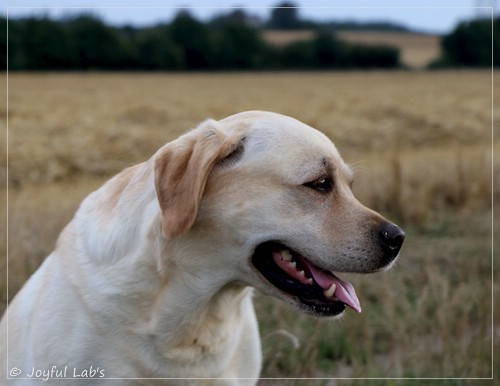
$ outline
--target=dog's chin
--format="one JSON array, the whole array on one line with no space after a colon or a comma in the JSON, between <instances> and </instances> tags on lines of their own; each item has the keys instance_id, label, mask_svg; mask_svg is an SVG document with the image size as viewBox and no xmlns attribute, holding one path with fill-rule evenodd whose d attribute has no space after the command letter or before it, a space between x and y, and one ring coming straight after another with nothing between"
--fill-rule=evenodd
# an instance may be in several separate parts
<instances>
[{"instance_id":1,"label":"dog's chin","mask_svg":"<svg viewBox=\"0 0 500 386\"><path fill-rule=\"evenodd\" d=\"M322 317L335 317L341 315L347 306L351 307L357 312L362 312L352 284L340 279L331 272L314 265L310 260L282 244L271 241L259 245L252 256L251 261L262 277L264 282L270 291L264 291L276 294L284 300L296 306L301 310L312 315Z\"/></svg>"}]
</instances>

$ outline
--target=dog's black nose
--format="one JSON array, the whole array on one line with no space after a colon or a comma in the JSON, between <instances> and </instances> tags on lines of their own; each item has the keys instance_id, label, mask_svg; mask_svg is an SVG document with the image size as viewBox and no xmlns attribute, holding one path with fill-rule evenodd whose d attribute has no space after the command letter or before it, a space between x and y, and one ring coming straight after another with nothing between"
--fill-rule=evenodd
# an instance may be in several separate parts
<instances>
[{"instance_id":1,"label":"dog's black nose","mask_svg":"<svg viewBox=\"0 0 500 386\"><path fill-rule=\"evenodd\" d=\"M393 258L397 256L405 238L405 234L403 230L397 226L393 224L387 223L382 226L379 231L379 237L386 256Z\"/></svg>"}]
</instances>

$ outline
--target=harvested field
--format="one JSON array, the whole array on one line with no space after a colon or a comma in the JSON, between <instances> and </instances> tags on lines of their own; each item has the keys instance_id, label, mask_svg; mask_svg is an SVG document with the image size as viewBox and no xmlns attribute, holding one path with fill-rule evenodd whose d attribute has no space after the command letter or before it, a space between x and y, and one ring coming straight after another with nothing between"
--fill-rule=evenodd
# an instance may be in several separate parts
<instances>
[{"instance_id":1,"label":"harvested field","mask_svg":"<svg viewBox=\"0 0 500 386\"><path fill-rule=\"evenodd\" d=\"M499 135L492 132L492 123L498 127L500 112L496 106L492 122L491 72L457 71L453 72L390 72L214 74L9 74L8 135L9 182L8 221L9 293L11 298L51 250L62 227L69 221L82 198L122 168L149 158L158 147L209 117L217 119L243 110L260 109L291 115L325 132L335 142L344 158L356 168L355 194L365 204L398 221L408 233L400 261L391 272L348 278L354 283L364 308L360 316L348 311L341 321L327 322L296 313L280 301L258 295L256 299L265 356L263 377L388 378L398 377L463 378L490 378L492 371L492 344L499 347L499 335L492 336L492 323L500 324L498 309L493 316L491 293L500 294L500 285L492 286L492 232L491 199L500 197L500 159L493 156L492 140L498 154ZM2 278L0 298L5 305L6 239L2 239L0 274ZM278 384L303 385L304 381L287 380ZM8 147L2 146L1 160L6 161ZM373 385L371 380L357 380L356 385ZM333 385L343 382L325 380L316 384ZM4 203L8 192L3 189L0 193ZM277 382L262 380L261 385L273 385ZM1 108L0 115L7 117L7 108ZM497 358L493 366L500 368Z\"/></svg>"}]
</instances>

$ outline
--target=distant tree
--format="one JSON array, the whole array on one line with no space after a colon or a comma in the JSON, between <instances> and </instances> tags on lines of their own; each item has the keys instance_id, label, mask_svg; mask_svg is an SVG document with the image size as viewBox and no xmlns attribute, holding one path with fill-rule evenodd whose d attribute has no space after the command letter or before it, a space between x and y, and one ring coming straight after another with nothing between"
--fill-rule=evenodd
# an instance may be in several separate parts
<instances>
[{"instance_id":1,"label":"distant tree","mask_svg":"<svg viewBox=\"0 0 500 386\"><path fill-rule=\"evenodd\" d=\"M207 26L197 20L185 11L181 11L175 18L170 25L170 37L173 43L179 49L184 68L188 70L201 70L208 69L212 66L211 59L213 56L212 48L211 33Z\"/></svg>"},{"instance_id":2,"label":"distant tree","mask_svg":"<svg viewBox=\"0 0 500 386\"><path fill-rule=\"evenodd\" d=\"M348 54L349 67L358 68L394 68L400 66L400 54L398 49L391 46L381 45L373 45L375 46L356 44L348 48L349 53Z\"/></svg>"},{"instance_id":3,"label":"distant tree","mask_svg":"<svg viewBox=\"0 0 500 386\"><path fill-rule=\"evenodd\" d=\"M78 67L85 70L94 69L118 69L122 68L126 55L121 41L119 38L117 31L106 25L96 16L89 14L83 14L67 22L73 48L76 52L76 59L78 63Z\"/></svg>"},{"instance_id":4,"label":"distant tree","mask_svg":"<svg viewBox=\"0 0 500 386\"><path fill-rule=\"evenodd\" d=\"M347 43L337 39L333 33L326 31L319 31L312 41L301 41L289 44L282 49L280 56L282 65L287 68L308 69L333 69L356 68L394 68L399 66L399 51L395 48L388 46L366 46Z\"/></svg>"},{"instance_id":5,"label":"distant tree","mask_svg":"<svg viewBox=\"0 0 500 386\"><path fill-rule=\"evenodd\" d=\"M216 37L216 64L217 68L226 69L255 69L262 68L266 63L267 54L270 48L260 35L256 29L248 26L240 21L234 20L231 22L227 22L219 31Z\"/></svg>"},{"instance_id":6,"label":"distant tree","mask_svg":"<svg viewBox=\"0 0 500 386\"><path fill-rule=\"evenodd\" d=\"M395 67L399 65L399 50L388 47L358 46L337 39L331 30L325 29L317 32L312 40L294 42L285 46L276 47L266 42L258 29L252 25L258 20L237 9L225 15L219 16L208 24L200 22L185 11L181 11L170 24L160 24L153 27L139 28L128 26L118 28L107 25L95 15L83 14L60 20L52 20L46 17L9 20L8 57L6 50L6 35L0 44L0 66L5 67L8 62L10 70L158 70L213 70L296 69L335 69L348 68ZM290 20L284 24L291 28L298 19L293 3L283 3L287 10L293 10L282 20ZM0 18L0 41L6 33L7 20ZM279 11L274 18L281 19Z\"/></svg>"},{"instance_id":7,"label":"distant tree","mask_svg":"<svg viewBox=\"0 0 500 386\"><path fill-rule=\"evenodd\" d=\"M308 41L299 41L290 43L285 46L280 50L278 62L278 66L290 69L310 69L316 67L315 54L314 49L312 44Z\"/></svg>"},{"instance_id":8,"label":"distant tree","mask_svg":"<svg viewBox=\"0 0 500 386\"><path fill-rule=\"evenodd\" d=\"M349 61L346 56L347 55L345 45L343 42L338 40L333 33L323 32L318 32L312 43L313 47L315 66L322 68L339 68L346 67Z\"/></svg>"},{"instance_id":9,"label":"distant tree","mask_svg":"<svg viewBox=\"0 0 500 386\"><path fill-rule=\"evenodd\" d=\"M492 28L491 21L485 20L481 21L475 21L462 23L450 34L443 39L442 46L448 58L451 62L471 66L491 65L492 46L491 48Z\"/></svg>"},{"instance_id":10,"label":"distant tree","mask_svg":"<svg viewBox=\"0 0 500 386\"><path fill-rule=\"evenodd\" d=\"M0 17L0 71L2 71L6 70L7 66L7 57L6 52L7 54L7 22L6 18L2 17Z\"/></svg>"},{"instance_id":11,"label":"distant tree","mask_svg":"<svg viewBox=\"0 0 500 386\"><path fill-rule=\"evenodd\" d=\"M283 48L281 54L282 62L285 67L304 69L317 69L340 68L346 66L346 53L344 43L336 39L335 34L323 31L318 31L312 41L300 41L289 44Z\"/></svg>"},{"instance_id":12,"label":"distant tree","mask_svg":"<svg viewBox=\"0 0 500 386\"><path fill-rule=\"evenodd\" d=\"M218 15L211 19L209 23L209 26L216 29L220 29L228 24L242 24L246 25L250 24L249 22L249 18L245 11L241 9L235 9L228 13Z\"/></svg>"},{"instance_id":13,"label":"distant tree","mask_svg":"<svg viewBox=\"0 0 500 386\"><path fill-rule=\"evenodd\" d=\"M497 17L492 24L492 20L475 20L460 23L451 33L443 37L441 42L442 54L441 58L430 65L434 67L449 66L463 66L476 67L491 66L493 52L493 65L500 66L500 18Z\"/></svg>"},{"instance_id":14,"label":"distant tree","mask_svg":"<svg viewBox=\"0 0 500 386\"><path fill-rule=\"evenodd\" d=\"M290 2L283 2L273 9L271 13L270 21L269 23L271 28L288 30L293 29L297 29L301 27L301 22L298 17L298 14L296 5Z\"/></svg>"},{"instance_id":15,"label":"distant tree","mask_svg":"<svg viewBox=\"0 0 500 386\"><path fill-rule=\"evenodd\" d=\"M136 38L135 43L135 56L136 66L142 69L157 70L176 70L181 68L182 58L181 60L179 49L174 44L170 38L168 28L165 26L149 29L141 32Z\"/></svg>"},{"instance_id":16,"label":"distant tree","mask_svg":"<svg viewBox=\"0 0 500 386\"><path fill-rule=\"evenodd\" d=\"M30 18L25 21L19 41L16 43L21 45L24 52L24 68L28 70L54 70L69 69L75 65L75 53L71 44L70 38L65 28L59 23L53 21L45 17L40 18Z\"/></svg>"}]
</instances>

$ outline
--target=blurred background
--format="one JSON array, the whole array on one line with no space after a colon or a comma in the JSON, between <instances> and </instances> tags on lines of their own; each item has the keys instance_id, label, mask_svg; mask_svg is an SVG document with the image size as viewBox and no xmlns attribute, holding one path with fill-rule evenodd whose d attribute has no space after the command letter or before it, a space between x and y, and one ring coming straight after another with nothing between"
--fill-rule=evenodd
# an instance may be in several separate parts
<instances>
[{"instance_id":1,"label":"blurred background","mask_svg":"<svg viewBox=\"0 0 500 386\"><path fill-rule=\"evenodd\" d=\"M151 7L138 7L134 1L109 1L100 7L85 6L86 2L73 1L70 8L60 5L34 7L32 2L16 1L6 10L0 30L2 46L1 64L6 68L7 12L9 16L9 70L153 70L170 71L334 69L399 68L437 68L453 66L476 66L490 67L492 63L492 23L498 25L495 9L495 1L473 0L407 3L389 2L363 6L363 2L306 4L290 2L274 3L263 1L231 8L223 3L211 7L200 1L201 5L161 7L165 2L152 2ZM493 59L494 66L499 64L498 48ZM493 28L493 34L500 34L498 28ZM500 40L494 38L494 44L498 47Z\"/></svg>"},{"instance_id":2,"label":"blurred background","mask_svg":"<svg viewBox=\"0 0 500 386\"><path fill-rule=\"evenodd\" d=\"M166 6L162 1L71 1L7 1L0 14L0 63L7 92L1 95L0 113L7 128L1 138L2 213L8 221L0 224L6 236L0 239L0 310L53 249L59 232L72 217L82 199L121 169L147 159L161 146L209 117L217 119L245 110L261 109L294 116L328 135L357 173L353 189L359 200L400 224L408 234L399 261L391 272L372 275L349 275L364 308L361 316L348 311L341 321L327 322L299 314L281 302L258 294L255 300L264 344L263 378L288 378L280 380L261 380L260 385L309 385L311 381L293 378L322 378L315 385L359 385L388 384L377 379L392 378L391 384L416 384L421 377L430 385L488 384L494 370L500 371L500 361L493 356L493 349L499 347L499 313L493 306L500 287L492 281L498 263L493 257L500 244L494 234L500 221L493 213L493 202L500 197L498 135L499 114L497 68L500 62L500 20L496 1L477 0L400 2L338 1L222 1L215 5L199 0Z\"/></svg>"}]
</instances>

